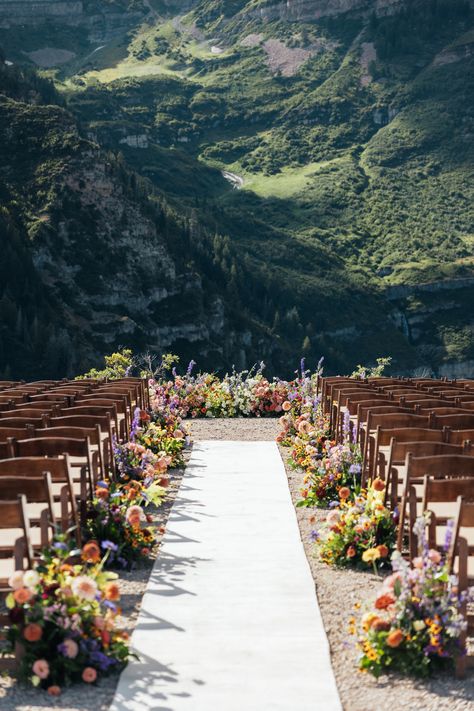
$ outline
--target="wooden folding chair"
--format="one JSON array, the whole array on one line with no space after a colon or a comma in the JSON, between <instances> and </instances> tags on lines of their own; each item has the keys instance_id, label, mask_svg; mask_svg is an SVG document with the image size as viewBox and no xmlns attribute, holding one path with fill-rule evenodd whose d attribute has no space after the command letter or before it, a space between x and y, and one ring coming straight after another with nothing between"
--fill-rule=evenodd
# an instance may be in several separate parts
<instances>
[{"instance_id":1,"label":"wooden folding chair","mask_svg":"<svg viewBox=\"0 0 474 711\"><path fill-rule=\"evenodd\" d=\"M91 446L92 452L97 452L99 469L102 477L106 476L104 461L105 461L104 452L104 441L101 435L101 429L99 425L91 427L67 426L53 426L35 430L34 437L56 437L78 439L83 439L88 438Z\"/></svg>"},{"instance_id":2,"label":"wooden folding chair","mask_svg":"<svg viewBox=\"0 0 474 711\"><path fill-rule=\"evenodd\" d=\"M69 427L94 428L99 425L101 432L101 436L103 443L104 467L106 471L114 460L114 455L113 446L114 440L118 440L118 434L115 428L115 424L110 414L104 415L66 415L58 417L50 418L45 423L44 427Z\"/></svg>"},{"instance_id":3,"label":"wooden folding chair","mask_svg":"<svg viewBox=\"0 0 474 711\"><path fill-rule=\"evenodd\" d=\"M45 414L35 417L16 417L17 413L15 411L15 417L6 417L0 419L0 426L3 428L22 428L33 427L33 428L45 426L45 422L49 423L49 414ZM35 411L37 416L40 414Z\"/></svg>"},{"instance_id":4,"label":"wooden folding chair","mask_svg":"<svg viewBox=\"0 0 474 711\"><path fill-rule=\"evenodd\" d=\"M387 486L386 490L393 508L398 505L399 493L399 486L405 482L403 467L405 466L407 454L410 453L414 458L444 455L471 455L471 448L469 443L466 446L450 444L440 441L425 441L401 442L394 438L391 443L388 455L387 474Z\"/></svg>"},{"instance_id":5,"label":"wooden folding chair","mask_svg":"<svg viewBox=\"0 0 474 711\"><path fill-rule=\"evenodd\" d=\"M32 408L28 407L28 408L15 409L8 411L0 411L0 421L14 417L17 418L22 418L31 423L34 419L39 419L44 414L52 415L59 414L59 411L56 404L53 403L51 407Z\"/></svg>"},{"instance_id":6,"label":"wooden folding chair","mask_svg":"<svg viewBox=\"0 0 474 711\"><path fill-rule=\"evenodd\" d=\"M46 457L42 456L22 457L0 461L0 489L2 477L40 477L47 471L51 478L51 488L53 500L53 509L55 517L60 520L63 533L71 528L75 528L75 536L79 546L81 541L81 529L78 511L78 501L84 512L87 502L87 481L85 468L80 482L73 482L72 470L68 454L55 457Z\"/></svg>"},{"instance_id":7,"label":"wooden folding chair","mask_svg":"<svg viewBox=\"0 0 474 711\"><path fill-rule=\"evenodd\" d=\"M9 555L0 558L0 594L4 595L11 591L8 584L8 580L14 572L25 568L25 557L27 567L31 568L34 563L34 555L29 522L26 509L27 502L25 495L17 495L11 501L0 500L0 533L9 537L11 541Z\"/></svg>"},{"instance_id":8,"label":"wooden folding chair","mask_svg":"<svg viewBox=\"0 0 474 711\"><path fill-rule=\"evenodd\" d=\"M103 417L110 416L112 419L118 439L122 437L124 428L119 426L119 422L116 403L105 406L87 405L79 406L75 404L73 407L63 409L57 417L76 416L96 416Z\"/></svg>"},{"instance_id":9,"label":"wooden folding chair","mask_svg":"<svg viewBox=\"0 0 474 711\"><path fill-rule=\"evenodd\" d=\"M80 406L84 405L91 406L103 406L107 407L111 405L115 405L120 425L122 425L121 417L123 420L123 427L121 432L121 436L125 437L128 433L130 429L131 406L130 399L127 395L118 394L120 395L107 394L103 393L98 395L96 393L77 397L75 405Z\"/></svg>"},{"instance_id":10,"label":"wooden folding chair","mask_svg":"<svg viewBox=\"0 0 474 711\"><path fill-rule=\"evenodd\" d=\"M409 492L412 486L421 486L425 476L437 478L474 478L474 456L458 455L441 455L435 456L413 457L411 453L407 453L406 457L403 488L399 512L399 526L397 542L397 549L402 551L407 517L407 507L410 502L410 507L416 506L418 495L415 501ZM408 531L411 552L416 549L412 531Z\"/></svg>"},{"instance_id":11,"label":"wooden folding chair","mask_svg":"<svg viewBox=\"0 0 474 711\"><path fill-rule=\"evenodd\" d=\"M28 457L35 456L54 457L68 454L73 471L78 468L80 473L72 478L81 482L83 468L86 472L89 488L89 494L91 499L98 479L98 457L92 452L89 439L85 438L78 439L61 437L39 437L22 440L16 440L12 438L8 440L11 457Z\"/></svg>"},{"instance_id":12,"label":"wooden folding chair","mask_svg":"<svg viewBox=\"0 0 474 711\"><path fill-rule=\"evenodd\" d=\"M468 501L459 495L456 505L456 511L452 539L447 558L451 572L456 572L456 561L457 563L458 587L460 596L465 596L474 582L474 547L472 543L474 531L474 504L472 500ZM464 597L461 610L466 620L467 628L463 634L460 641L465 644L468 637L474 636L474 615L469 612L468 608L467 597ZM456 665L456 676L460 678L464 677L467 668L474 668L474 657L468 650L468 654L458 657Z\"/></svg>"},{"instance_id":13,"label":"wooden folding chair","mask_svg":"<svg viewBox=\"0 0 474 711\"><path fill-rule=\"evenodd\" d=\"M429 417L424 417L415 414L409 409L405 408L386 406L388 407L362 408L359 404L357 418L358 436L361 446L363 459L362 470L362 485L365 485L369 459L369 449L370 433L377 428L378 425L387 429L414 426L424 428L429 428L431 421Z\"/></svg>"},{"instance_id":14,"label":"wooden folding chair","mask_svg":"<svg viewBox=\"0 0 474 711\"><path fill-rule=\"evenodd\" d=\"M432 426L437 429L441 429L445 427L449 428L453 430L468 429L474 428L474 413L456 414L448 414L442 415L439 413L433 415L433 419Z\"/></svg>"},{"instance_id":15,"label":"wooden folding chair","mask_svg":"<svg viewBox=\"0 0 474 711\"><path fill-rule=\"evenodd\" d=\"M56 519L53 501L50 472L45 472L40 476L36 477L6 476L0 476L0 500L12 501L17 495L24 495L26 499L26 514L30 523L39 524L39 526L30 526L30 532L31 542L34 550L40 551L48 547L51 543L56 530ZM0 552L10 551L13 543L10 531L7 535L0 531Z\"/></svg>"}]
</instances>

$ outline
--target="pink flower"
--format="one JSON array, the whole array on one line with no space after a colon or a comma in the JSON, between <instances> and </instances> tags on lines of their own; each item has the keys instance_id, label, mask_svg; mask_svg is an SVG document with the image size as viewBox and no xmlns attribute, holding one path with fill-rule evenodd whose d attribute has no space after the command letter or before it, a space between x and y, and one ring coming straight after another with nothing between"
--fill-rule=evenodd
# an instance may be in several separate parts
<instances>
[{"instance_id":1,"label":"pink flower","mask_svg":"<svg viewBox=\"0 0 474 711\"><path fill-rule=\"evenodd\" d=\"M49 665L47 661L43 659L39 659L34 662L32 669L33 673L41 679L43 680L48 677L50 672Z\"/></svg>"},{"instance_id":2,"label":"pink flower","mask_svg":"<svg viewBox=\"0 0 474 711\"><path fill-rule=\"evenodd\" d=\"M94 683L97 678L97 672L94 668L90 667L86 667L83 671L82 676L82 680L87 683Z\"/></svg>"},{"instance_id":3,"label":"pink flower","mask_svg":"<svg viewBox=\"0 0 474 711\"><path fill-rule=\"evenodd\" d=\"M441 555L438 551L434 549L430 549L428 553L428 557L431 562L435 564L439 564L441 561Z\"/></svg>"},{"instance_id":4,"label":"pink flower","mask_svg":"<svg viewBox=\"0 0 474 711\"><path fill-rule=\"evenodd\" d=\"M401 576L400 572L397 571L389 576L384 580L384 587L386 587L392 590L397 582L402 580L402 576Z\"/></svg>"},{"instance_id":5,"label":"pink flower","mask_svg":"<svg viewBox=\"0 0 474 711\"><path fill-rule=\"evenodd\" d=\"M64 640L63 645L61 645L63 653L67 658L74 659L77 655L79 651L78 644L72 639L68 638Z\"/></svg>"},{"instance_id":6,"label":"pink flower","mask_svg":"<svg viewBox=\"0 0 474 711\"><path fill-rule=\"evenodd\" d=\"M418 569L422 569L423 567L423 561L421 557L415 557L412 562L413 567Z\"/></svg>"},{"instance_id":7,"label":"pink flower","mask_svg":"<svg viewBox=\"0 0 474 711\"><path fill-rule=\"evenodd\" d=\"M143 511L141 507L137 505L133 505L127 509L126 514L126 519L128 523L139 523L143 518Z\"/></svg>"}]
</instances>

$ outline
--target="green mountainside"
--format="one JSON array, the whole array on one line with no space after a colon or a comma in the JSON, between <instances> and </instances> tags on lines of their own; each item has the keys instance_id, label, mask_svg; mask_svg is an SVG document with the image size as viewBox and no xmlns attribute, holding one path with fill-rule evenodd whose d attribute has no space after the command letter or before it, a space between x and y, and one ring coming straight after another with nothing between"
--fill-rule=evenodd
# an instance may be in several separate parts
<instances>
[{"instance_id":1,"label":"green mountainside","mask_svg":"<svg viewBox=\"0 0 474 711\"><path fill-rule=\"evenodd\" d=\"M84 360L93 359L105 342L154 347L165 345L198 358L213 356L221 367L248 363L259 354L278 369L304 354L313 359L324 353L333 370L340 371L385 354L394 356L394 371L407 372L425 368L447 375L474 374L474 200L474 13L466 0L437 0L405 3L401 0L296 0L290 3L207 0L186 3L152 0L148 3L120 3L120 31L112 32L105 22L102 41L88 23L98 8L86 3L78 28L48 23L43 34L36 23L14 31L0 28L0 41L10 62L36 64L55 82L59 96L40 100L65 107L40 106L32 99L0 101L8 121L21 120L21 131L43 132L34 122L74 121L75 131L65 128L61 150L68 152L66 173L89 173L96 164L98 151L127 189L129 224L133 209L146 213L157 236L166 246L167 256L178 274L193 273L199 284L201 305L193 317L183 306L179 289L170 309L148 308L141 319L139 300L130 313L130 281L138 294L144 287L129 270L121 300L111 279L101 289L114 292L115 319L109 321L105 340L100 335L102 301L87 296L88 322L96 323L74 347ZM21 178L8 201L20 203L8 216L8 249L18 259L21 228L29 231L22 248L33 257L38 290L49 294L51 289L38 246L49 192L55 190L56 143L40 139L32 172L31 200L19 201ZM101 255L121 240L124 227L117 221L113 236L81 214L81 235L70 263L80 265L85 281L101 279ZM171 319L177 328L193 319L204 325L210 312L218 327L175 337L169 330ZM83 306L56 288L54 298L75 319ZM61 251L61 212L68 204L61 199L57 214L56 242L48 257L58 261ZM151 253L145 240L135 234L136 257ZM164 273L158 269L147 276L157 289L163 286ZM75 199L81 200L84 187L74 178ZM117 328L118 321L132 318L134 327ZM163 230L162 215L173 226Z\"/></svg>"}]
</instances>

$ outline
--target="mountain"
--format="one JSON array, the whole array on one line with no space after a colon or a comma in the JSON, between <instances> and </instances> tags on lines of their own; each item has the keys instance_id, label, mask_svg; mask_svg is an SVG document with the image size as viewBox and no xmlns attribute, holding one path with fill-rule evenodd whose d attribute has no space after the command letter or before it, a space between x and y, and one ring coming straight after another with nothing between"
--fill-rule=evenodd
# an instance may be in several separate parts
<instances>
[{"instance_id":1,"label":"mountain","mask_svg":"<svg viewBox=\"0 0 474 711\"><path fill-rule=\"evenodd\" d=\"M473 252L474 13L466 0L298 0L286 2L219 0L127 2L71 4L82 6L67 17L30 13L28 23L13 31L12 15L6 20L0 5L0 40L9 62L34 64L57 85L59 113L75 122L79 144L68 161L70 173L90 172L106 156L120 181L141 186L139 196L129 187L126 212L130 232L138 214L159 204L185 242L204 302L220 305L221 332L196 338L193 355L219 354L219 364L250 362L259 352L276 369L304 354L313 359L324 353L334 370L347 370L355 363L393 354L395 371L407 373L426 368L443 375L474 375ZM141 297L142 284L133 277L124 289L110 278L103 292L114 292L116 319L107 320L102 342L100 336L104 300L87 297L88 321L97 324L73 350L91 360L104 344L125 340L120 318L135 318L141 299L132 317L130 283ZM112 244L100 223L84 220L81 235L68 266L93 282L101 276L101 256ZM158 339L146 337L162 327L159 309L128 331L127 344L156 347ZM137 261L152 253L146 241L160 238L159 214L149 218L158 237L133 237ZM189 325L179 290L170 313L175 326ZM29 231L42 211L25 201L21 218ZM66 183L80 202L91 188L84 178ZM158 257L151 279L158 290L166 278L165 260ZM168 236L167 254L179 274L186 268L180 248L172 250ZM80 306L56 288L55 298L75 318ZM56 146L39 143L38 161L54 161ZM50 288L35 246L33 252L40 285ZM165 344L187 353L191 346L170 335ZM50 257L60 266L61 231ZM120 187L109 212L120 214ZM44 170L40 193L47 194L49 173ZM30 116L41 114L40 106L29 102ZM31 8L65 4L30 2ZM100 185L105 168L91 180ZM123 226L117 221L114 233L123 235ZM60 225L63 202L55 213Z\"/></svg>"}]
</instances>

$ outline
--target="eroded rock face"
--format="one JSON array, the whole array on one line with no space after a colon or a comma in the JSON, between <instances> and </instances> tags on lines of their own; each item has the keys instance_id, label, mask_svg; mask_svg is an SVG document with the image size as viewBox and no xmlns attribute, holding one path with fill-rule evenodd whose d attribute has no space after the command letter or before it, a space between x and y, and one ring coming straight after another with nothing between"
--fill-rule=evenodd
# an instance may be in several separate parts
<instances>
[{"instance_id":1,"label":"eroded rock face","mask_svg":"<svg viewBox=\"0 0 474 711\"><path fill-rule=\"evenodd\" d=\"M291 21L303 21L314 20L324 17L335 16L351 12L360 12L365 13L375 11L379 15L389 14L400 8L405 0L287 0L287 1L249 11L253 15L268 21L277 19Z\"/></svg>"},{"instance_id":2,"label":"eroded rock face","mask_svg":"<svg viewBox=\"0 0 474 711\"><path fill-rule=\"evenodd\" d=\"M21 24L31 25L46 20L54 19L69 25L76 25L80 23L84 15L84 9L82 0L7 0L0 3L0 27L9 27Z\"/></svg>"}]
</instances>

